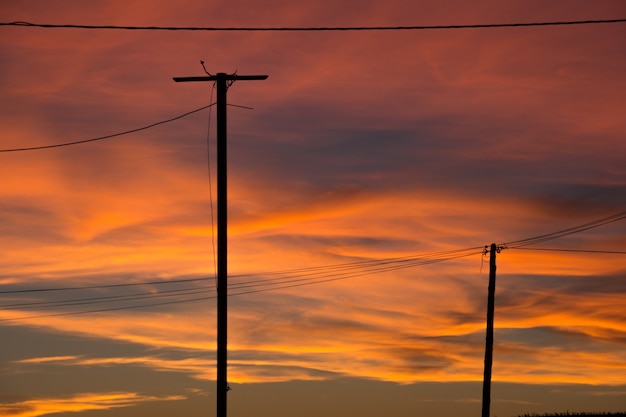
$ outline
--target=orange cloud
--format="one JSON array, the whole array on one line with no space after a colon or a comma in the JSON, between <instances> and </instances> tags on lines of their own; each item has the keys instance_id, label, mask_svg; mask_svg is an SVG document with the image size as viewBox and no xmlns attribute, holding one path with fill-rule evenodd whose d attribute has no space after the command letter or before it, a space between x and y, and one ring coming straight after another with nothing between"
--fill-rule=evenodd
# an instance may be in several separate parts
<instances>
[{"instance_id":1,"label":"orange cloud","mask_svg":"<svg viewBox=\"0 0 626 417\"><path fill-rule=\"evenodd\" d=\"M100 394L90 393L85 393L66 398L40 398L19 402L6 404L0 404L0 413L3 415L17 417L34 417L41 416L63 412L80 412L92 410L106 410L123 407L129 407L143 402L183 400L184 396L173 396L161 397L145 396L135 393L104 393Z\"/></svg>"},{"instance_id":2,"label":"orange cloud","mask_svg":"<svg viewBox=\"0 0 626 417\"><path fill-rule=\"evenodd\" d=\"M146 367L158 371L180 372L190 374L199 379L215 379L214 365L215 361L205 358L168 359L168 358L148 356L142 357L89 357L67 356L62 356L58 357L45 357L24 359L14 362L18 364L51 364L67 366L121 366L132 365Z\"/></svg>"}]
</instances>

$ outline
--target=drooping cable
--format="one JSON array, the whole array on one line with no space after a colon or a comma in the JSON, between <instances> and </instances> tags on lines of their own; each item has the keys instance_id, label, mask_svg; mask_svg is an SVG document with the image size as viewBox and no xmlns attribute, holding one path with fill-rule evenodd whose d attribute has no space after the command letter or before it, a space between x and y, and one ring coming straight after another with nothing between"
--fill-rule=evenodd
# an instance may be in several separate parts
<instances>
[{"instance_id":1,"label":"drooping cable","mask_svg":"<svg viewBox=\"0 0 626 417\"><path fill-rule=\"evenodd\" d=\"M15 152L39 150L64 147L81 144L109 139L138 132L144 130L160 125L172 122L183 118L208 108L212 107L215 103L210 104L169 119L153 123L149 125L134 129L117 133L94 138L56 144L30 147L6 149L0 149L0 152Z\"/></svg>"},{"instance_id":2,"label":"drooping cable","mask_svg":"<svg viewBox=\"0 0 626 417\"><path fill-rule=\"evenodd\" d=\"M513 247L509 249L522 250L538 251L555 252L560 252L583 253L600 254L621 255L626 255L626 251L620 251L600 250L578 249L549 248L539 248L517 247Z\"/></svg>"},{"instance_id":3,"label":"drooping cable","mask_svg":"<svg viewBox=\"0 0 626 417\"><path fill-rule=\"evenodd\" d=\"M237 296L317 284L359 277L379 273L437 263L469 256L481 253L475 251L464 253L459 253L448 257L426 258L406 264L405 260L397 261L398 265L389 265L389 261L380 264L378 268L371 268L360 271L334 272L323 275L309 276L289 276L278 279L274 279L269 282L265 280L259 280L255 283L249 282L235 284L230 287L235 291L228 296ZM151 294L127 296L110 296L91 302L87 299L80 299L55 302L42 302L40 306L37 302L28 303L22 303L31 308L42 307L69 307L77 305L94 304L106 302L111 302L168 297L180 295L192 295L210 292L214 293L215 289L194 289L162 291L169 294ZM213 299L217 296L206 296L188 299L172 301L89 310L73 311L58 313L47 313L31 316L7 318L1 318L0 322L9 322L40 318L117 311L121 310L143 308ZM5 306L7 307L16 307L16 304Z\"/></svg>"},{"instance_id":4,"label":"drooping cable","mask_svg":"<svg viewBox=\"0 0 626 417\"><path fill-rule=\"evenodd\" d=\"M207 167L208 177L210 214L211 220L210 226L211 232L211 238L214 274L214 280L215 288L217 288L217 258L216 253L215 230L215 224L214 207L213 196L212 173L210 145L210 138L212 114L212 107L209 111L206 140L207 154ZM213 96L217 84L213 81L210 96L210 102L213 103ZM201 61L203 67L208 75L208 73L204 67L204 62Z\"/></svg>"},{"instance_id":5,"label":"drooping cable","mask_svg":"<svg viewBox=\"0 0 626 417\"><path fill-rule=\"evenodd\" d=\"M54 24L34 23L21 21L9 22L0 22L0 26L26 27L35 28L60 29L116 30L153 31L395 31L430 30L449 30L524 27L579 25L620 23L626 22L624 18L617 19L606 19L584 20L505 23L473 24L429 25L394 26L346 26L324 27L214 27L172 26L139 26L107 25L65 24Z\"/></svg>"},{"instance_id":6,"label":"drooping cable","mask_svg":"<svg viewBox=\"0 0 626 417\"><path fill-rule=\"evenodd\" d=\"M384 267L384 265L405 264L410 266L428 259L446 259L467 253L472 253L478 250L482 252L483 246L477 246L461 249L399 257L364 260L346 263L272 271L243 274L237 274L229 276L232 285L237 285L236 280L251 277L280 275L290 277L311 276L362 269ZM563 237L622 220L626 218L626 210L613 215L576 226L558 231L506 243L499 245L505 248L518 249L534 244ZM212 278L202 277L188 279L153 281L134 283L115 284L73 287L64 287L32 289L6 290L0 291L0 294L11 294L58 291L97 289L149 285L172 284L208 280ZM259 282L257 281L239 282L240 285ZM268 278L262 281L268 283Z\"/></svg>"},{"instance_id":7,"label":"drooping cable","mask_svg":"<svg viewBox=\"0 0 626 417\"><path fill-rule=\"evenodd\" d=\"M586 223L576 226L545 234L533 237L510 242L499 245L504 248L519 248L557 239L582 232L619 221L626 219L626 211L622 211L612 215Z\"/></svg>"},{"instance_id":8,"label":"drooping cable","mask_svg":"<svg viewBox=\"0 0 626 417\"><path fill-rule=\"evenodd\" d=\"M277 275L277 278L266 278L249 281L235 282L229 286L237 292L229 294L234 296L323 283L425 265L456 259L482 253L481 246L463 249L431 253L424 255L360 261L348 263L269 272L264 275ZM112 302L185 295L192 295L214 291L214 289L194 288L159 291L155 294L139 294L111 296L55 301L17 303L1 306L9 309L23 307L33 308L42 307L65 307L106 302ZM625 219L626 212L620 212L613 215L590 222L558 231L516 241L507 245L503 244L502 248L523 249L530 245L571 235ZM112 308L49 314L5 319L0 319L0 321L13 321L64 315L82 314L129 309L196 301L216 298L212 296L166 302L116 307ZM117 284L104 286L82 287L75 287L72 289L101 288L111 288L142 284L134 283L132 284ZM187 282L206 280L207 278L155 282L160 283ZM35 290L23 290L5 291L4 294L12 294L39 291ZM621 251L600 251L584 250L591 253L626 253ZM252 276L254 274L241 274L239 278ZM69 288L45 289L46 291L60 290ZM550 251L555 249L543 248ZM577 251L564 249L563 251Z\"/></svg>"}]
</instances>

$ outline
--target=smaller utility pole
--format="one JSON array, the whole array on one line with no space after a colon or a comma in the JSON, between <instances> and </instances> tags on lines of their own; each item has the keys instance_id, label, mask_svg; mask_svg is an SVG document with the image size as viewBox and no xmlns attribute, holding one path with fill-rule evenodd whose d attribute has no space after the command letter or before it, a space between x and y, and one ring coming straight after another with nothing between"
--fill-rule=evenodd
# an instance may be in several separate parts
<instances>
[{"instance_id":1,"label":"smaller utility pole","mask_svg":"<svg viewBox=\"0 0 626 417\"><path fill-rule=\"evenodd\" d=\"M493 344L494 322L496 275L496 254L502 249L493 242L488 250L485 245L485 254L489 251L490 257L490 268L488 292L488 303L487 320L486 341L484 367L483 393L482 406L482 417L489 417L490 413L491 385L492 364L493 354Z\"/></svg>"}]
</instances>

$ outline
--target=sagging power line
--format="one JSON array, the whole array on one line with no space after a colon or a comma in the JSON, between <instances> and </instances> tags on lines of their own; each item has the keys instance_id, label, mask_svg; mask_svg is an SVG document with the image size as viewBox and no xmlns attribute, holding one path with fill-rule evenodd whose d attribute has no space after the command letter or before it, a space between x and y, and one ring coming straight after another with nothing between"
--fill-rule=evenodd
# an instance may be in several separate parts
<instances>
[{"instance_id":1,"label":"sagging power line","mask_svg":"<svg viewBox=\"0 0 626 417\"><path fill-rule=\"evenodd\" d=\"M172 122L183 118L213 106L215 103L210 104L172 118L161 121L145 126L121 132L93 138L69 142L55 144L21 148L4 149L0 149L0 152L14 152L29 151L47 149L71 146L81 144L109 139L149 129L156 126Z\"/></svg>"},{"instance_id":2,"label":"sagging power line","mask_svg":"<svg viewBox=\"0 0 626 417\"><path fill-rule=\"evenodd\" d=\"M270 279L263 278L232 283L228 286L235 291L228 294L229 297L311 285L348 279L408 268L422 266L480 254L483 248L479 251L474 248L470 251L456 253L446 257L422 258L416 258L409 262L404 258L374 262L364 267L359 263L339 269L334 266L329 270L320 269L299 274L290 274L286 272L274 272L274 274L284 274L284 276ZM89 302L89 298L78 298L63 301L43 301L40 306L35 302L26 303L30 308L71 307L75 305L96 304L130 301L138 299L153 299L181 295L189 295L203 293L214 293L216 289L204 287L199 289L166 290L155 293L151 293L130 295L106 296L92 303ZM0 321L21 321L31 319L64 315L74 315L133 309L213 299L217 296L205 296L183 300L116 307L110 308L59 313L47 313L39 315L4 319L0 319ZM18 303L0 306L0 308L9 307L15 307ZM210 278L202 278L206 281Z\"/></svg>"},{"instance_id":3,"label":"sagging power line","mask_svg":"<svg viewBox=\"0 0 626 417\"><path fill-rule=\"evenodd\" d=\"M498 246L504 248L515 248L515 249L557 239L581 232L626 219L626 211L622 211L612 215L599 219L576 226L549 233L529 238L499 244Z\"/></svg>"},{"instance_id":4,"label":"sagging power line","mask_svg":"<svg viewBox=\"0 0 626 417\"><path fill-rule=\"evenodd\" d=\"M20 148L0 149L0 152L6 153L11 152L16 152L40 150L65 147L82 144L104 140L131 134L175 121L183 118L211 107L215 105L215 103L213 103L190 111L175 117L150 124L146 126L103 136L75 141L46 145L30 147ZM229 104L229 106L252 110L252 107L233 104Z\"/></svg>"},{"instance_id":5,"label":"sagging power line","mask_svg":"<svg viewBox=\"0 0 626 417\"><path fill-rule=\"evenodd\" d=\"M229 276L231 286L239 288L246 288L271 285L280 285L315 279L325 280L336 278L342 279L420 266L470 256L480 252L481 246L399 257L383 258L328 265L243 274L236 274ZM508 249L534 249L522 247L530 245L567 236L578 233L622 220L626 218L626 211L577 226L546 234L511 242L499 246ZM206 277L172 280L148 281L130 283L85 286L24 289L0 291L0 294L8 295L15 294L100 289L110 289L122 287L147 286L200 282L213 279ZM554 251L563 251L612 254L626 254L624 251L609 251L581 250L550 248L536 248L537 250ZM237 280L260 276L278 276L278 278L267 278L237 282Z\"/></svg>"},{"instance_id":6,"label":"sagging power line","mask_svg":"<svg viewBox=\"0 0 626 417\"><path fill-rule=\"evenodd\" d=\"M307 276L311 277L320 276L326 277L329 273L349 273L362 270L380 272L389 268L394 269L393 265L397 264L399 269L430 263L435 263L444 260L473 255L482 251L483 246L476 246L467 248L445 251L433 252L400 257L380 258L320 266L296 268L273 271L263 271L251 273L229 275L228 280L233 281L262 276L285 276L290 278ZM103 289L109 289L121 287L128 287L176 284L212 280L208 277L198 277L173 280L146 281L129 283L64 287L55 287L7 290L0 291L0 295L27 293ZM233 282L229 285L253 284L258 281ZM277 280L282 278L263 279L262 282Z\"/></svg>"},{"instance_id":7,"label":"sagging power line","mask_svg":"<svg viewBox=\"0 0 626 417\"><path fill-rule=\"evenodd\" d=\"M597 254L622 255L626 255L626 251L618 251L602 250L580 249L570 249L548 248L538 248L516 247L511 247L507 249L525 250L536 251L557 252L561 252L584 253Z\"/></svg>"},{"instance_id":8,"label":"sagging power line","mask_svg":"<svg viewBox=\"0 0 626 417\"><path fill-rule=\"evenodd\" d=\"M254 280L237 281L229 283L231 289L245 289L263 287L274 287L286 288L285 284L292 284L307 285L357 277L379 273L427 265L470 256L478 254L477 250L471 250L444 257L432 258L425 257L410 259L403 259L381 260L365 265L357 263L339 268L330 266L324 269L305 271L297 275L292 272L275 272L255 275L251 274L239 275L239 278L266 275L283 275L282 277L268 278L258 278ZM0 305L0 308L13 309L24 306L30 308L52 306L56 307L76 305L95 300L94 304L105 302L127 301L124 297L151 298L159 298L163 294L180 293L186 291L198 291L197 287L188 289L159 290L146 293L80 298L75 298L63 300L36 302L25 302ZM114 285L47 289L40 289L49 291L60 290L74 290L112 289L137 285L152 286L149 284L185 283L210 280L212 278L199 278L197 279L155 282L143 284L139 283ZM4 293L15 295L38 291L38 290L18 290ZM206 290L215 291L214 288L202 287Z\"/></svg>"},{"instance_id":9,"label":"sagging power line","mask_svg":"<svg viewBox=\"0 0 626 417\"><path fill-rule=\"evenodd\" d=\"M483 252L483 247L471 247L461 249L408 256L358 261L338 264L245 274L233 275L229 277L229 287L236 290L228 296L236 296L318 284L340 280L355 278L403 269L427 265L472 256ZM60 308L84 305L142 300L176 296L185 296L215 292L215 288L210 288L206 287L169 290L160 290L148 293L128 294L91 298L87 297L64 300L6 304L0 307L7 309L18 309L20 305L28 308ZM626 219L625 211L590 222L558 231L516 241L508 245L498 245L499 248L514 249L531 249L514 245L530 245L571 235ZM214 279L204 277L166 281L154 281L134 283L76 287L32 289L2 291L0 294L13 295L36 292L102 289L114 289L119 287L146 286L200 282ZM204 296L189 299L109 308L58 313L49 313L32 316L4 319L0 321L17 321L62 315L73 315L142 308L215 299L215 296ZM621 251L603 251L581 250L590 253L626 254ZM555 251L568 251L559 249L551 249Z\"/></svg>"},{"instance_id":10,"label":"sagging power line","mask_svg":"<svg viewBox=\"0 0 626 417\"><path fill-rule=\"evenodd\" d=\"M262 276L284 275L292 277L298 276L326 274L332 272L353 272L360 269L367 269L376 272L384 272L384 266L388 265L392 270L396 269L393 265L397 264L399 269L406 267L419 266L424 262L431 263L438 262L438 259L444 260L467 256L483 251L483 245L452 250L410 255L406 256L363 260L336 264L288 269L275 271L263 271L251 273L229 275L228 280L234 280ZM532 250L528 246L568 236L626 219L626 211L620 211L615 214L568 228L527 238L499 244L500 247L511 249L525 249ZM214 279L206 277L172 280L147 281L130 283L67 287L53 287L33 289L1 290L0 294L12 294L38 292L101 289L150 285L160 285L204 281ZM533 248L537 250L562 251L614 254L626 254L622 251L577 250L567 249Z\"/></svg>"},{"instance_id":11,"label":"sagging power line","mask_svg":"<svg viewBox=\"0 0 626 417\"><path fill-rule=\"evenodd\" d=\"M21 21L9 22L0 22L0 26L26 27L31 28L64 29L109 30L159 31L400 31L478 29L497 28L529 27L579 25L621 23L626 22L626 18L619 19L576 20L564 21L523 22L513 23L465 24L435 25L387 26L339 26L297 27L205 27L183 26L141 26L107 25L67 24L56 24L34 23Z\"/></svg>"}]
</instances>

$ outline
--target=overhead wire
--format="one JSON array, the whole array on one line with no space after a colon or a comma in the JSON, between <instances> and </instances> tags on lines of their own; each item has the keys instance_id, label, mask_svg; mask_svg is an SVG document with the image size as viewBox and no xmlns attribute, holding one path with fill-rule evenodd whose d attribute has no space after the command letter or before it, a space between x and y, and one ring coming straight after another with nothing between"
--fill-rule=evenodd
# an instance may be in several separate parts
<instances>
[{"instance_id":1,"label":"overhead wire","mask_svg":"<svg viewBox=\"0 0 626 417\"><path fill-rule=\"evenodd\" d=\"M626 255L626 251L620 251L598 250L576 249L549 248L539 248L517 247L513 247L509 249L524 250L537 251L560 252L585 253L600 254L611 254Z\"/></svg>"},{"instance_id":2,"label":"overhead wire","mask_svg":"<svg viewBox=\"0 0 626 417\"><path fill-rule=\"evenodd\" d=\"M410 264L404 264L393 266L388 265L382 268L375 268L358 271L338 272L320 274L322 273L294 275L270 279L261 279L239 283L235 283L229 286L231 290L236 290L269 286L273 289L288 288L296 286L308 285L351 278L383 272L413 267L474 255L479 252L471 252L443 258L430 259L426 258ZM156 298L203 293L215 291L215 288L192 288L168 290L161 290L145 294L130 294L105 296L37 302L24 302L0 305L4 309L33 308L44 307L48 308L55 307L66 307L78 305L93 304L134 300L149 298ZM245 293L259 292L259 289L254 291L246 291ZM244 293L236 293L231 295L239 295Z\"/></svg>"},{"instance_id":3,"label":"overhead wire","mask_svg":"<svg viewBox=\"0 0 626 417\"><path fill-rule=\"evenodd\" d=\"M81 144L109 139L149 129L156 126L172 122L183 118L213 106L216 104L212 103L210 104L190 111L180 115L145 126L121 132L98 137L87 139L69 142L38 146L31 147L4 149L0 149L0 152L6 153L9 152L15 152L39 150L64 147Z\"/></svg>"},{"instance_id":4,"label":"overhead wire","mask_svg":"<svg viewBox=\"0 0 626 417\"><path fill-rule=\"evenodd\" d=\"M206 140L207 154L207 169L208 177L209 195L210 217L211 221L210 225L213 262L214 272L214 284L217 289L217 262L215 236L215 224L214 207L213 196L212 173L211 161L210 142L210 138L212 114L212 107L209 111ZM213 97L217 83L213 82L212 85L209 102L213 103ZM204 62L201 63L205 71L208 74L204 66Z\"/></svg>"},{"instance_id":5,"label":"overhead wire","mask_svg":"<svg viewBox=\"0 0 626 417\"><path fill-rule=\"evenodd\" d=\"M467 248L399 257L381 258L371 259L345 263L308 267L251 273L233 274L228 277L229 281L245 278L262 276L285 275L292 277L296 274L301 273L323 273L360 268L376 266L395 263L403 263L428 258L444 258L471 251L483 250L481 246ZM213 277L199 277L195 278L190 278L171 280L145 281L132 283L110 284L66 287L51 287L9 290L1 290L0 295L45 292L102 289L108 289L120 287L128 287L139 286L186 283L211 280ZM236 284L230 283L231 286Z\"/></svg>"},{"instance_id":6,"label":"overhead wire","mask_svg":"<svg viewBox=\"0 0 626 417\"><path fill-rule=\"evenodd\" d=\"M0 149L2 153L27 151L40 150L64 147L76 145L108 139L130 134L149 129L156 126L172 122L181 119L190 115L214 106L217 103L212 103L207 105L172 118L160 121L149 125L134 129L94 138L75 141L48 145L20 148ZM227 104L228 106L252 110L252 107L234 104Z\"/></svg>"},{"instance_id":7,"label":"overhead wire","mask_svg":"<svg viewBox=\"0 0 626 417\"><path fill-rule=\"evenodd\" d=\"M110 284L84 286L64 287L57 287L37 288L14 290L4 290L0 291L0 295L5 294L31 293L40 292L63 291L78 290L101 289L121 287L143 286L148 285L173 284L189 282L210 280L212 278L203 277L198 278L191 278L171 280L148 281L132 283Z\"/></svg>"},{"instance_id":8,"label":"overhead wire","mask_svg":"<svg viewBox=\"0 0 626 417\"><path fill-rule=\"evenodd\" d=\"M477 247L400 257L367 260L322 266L291 269L252 274L239 274L234 278L278 276L274 278L264 278L240 282L234 281L229 284L230 290L246 290L229 294L233 296L310 285L409 268L456 259L482 253L482 247ZM160 290L155 293L96 297L56 301L22 303L0 306L0 308L33 307L61 307L108 302L115 302L169 296L190 295L215 291L215 289L193 289ZM625 219L626 212L620 212L613 215L573 227L504 244L502 248L529 249L524 246L564 237ZM140 285L205 281L208 277L167 281L155 281L144 283L116 284L95 286L20 290L12 290L0 292L6 294L67 290L113 288ZM626 253L619 251L603 251L583 250L589 253ZM535 248L539 250L574 251L580 250Z\"/></svg>"},{"instance_id":9,"label":"overhead wire","mask_svg":"<svg viewBox=\"0 0 626 417\"><path fill-rule=\"evenodd\" d=\"M519 248L557 239L609 224L626 219L626 211L622 211L612 215L586 223L576 226L545 234L529 238L503 243L500 245L503 249L510 248Z\"/></svg>"},{"instance_id":10,"label":"overhead wire","mask_svg":"<svg viewBox=\"0 0 626 417\"><path fill-rule=\"evenodd\" d=\"M107 296L92 297L64 300L33 302L26 302L0 305L1 309L26 309L42 307L50 308L53 307L64 307L89 304L98 304L112 302L135 300L147 298L157 298L173 296L186 295L210 291L206 289L187 289L162 290L154 292L141 294L131 294Z\"/></svg>"},{"instance_id":11,"label":"overhead wire","mask_svg":"<svg viewBox=\"0 0 626 417\"><path fill-rule=\"evenodd\" d=\"M346 279L434 263L465 257L480 253L476 249L471 252L463 253L461 251L448 257L414 259L412 263L406 265L406 259L396 260L397 266L387 265L391 262L387 259L381 263L378 268L372 268L359 271L338 272L334 271L324 274L318 271L313 276L304 274L299 276L287 276L270 280L262 279L255 281L239 283L235 283L229 286L232 291L228 296L234 296L278 290ZM2 306L0 308L15 309L21 306L32 308L42 307L47 308L70 307L78 305L96 304L108 302L131 301L139 299L150 299L183 295L191 295L214 292L213 288L205 288L203 289L191 289L159 291L155 294L108 296L57 301L18 303ZM173 302L155 303L108 308L104 309L88 310L60 313L49 313L31 316L0 319L0 322L23 320L64 315L83 314L110 311L124 310L125 307L134 309L138 308L197 301L201 299L207 300L215 298L213 295L208 297L195 298Z\"/></svg>"},{"instance_id":12,"label":"overhead wire","mask_svg":"<svg viewBox=\"0 0 626 417\"><path fill-rule=\"evenodd\" d=\"M383 269L372 269L359 272L337 273L313 277L299 277L288 276L277 281L269 282L262 280L231 285L230 289L235 291L228 294L231 297L298 287L358 277L366 275L441 262L470 256L482 253L478 251L460 253L446 257L426 259L406 265L390 266ZM32 316L8 318L0 319L0 322L13 321L19 321L39 318L107 312L184 303L213 299L217 296L204 296L187 299L163 302L90 310L86 310L57 313L48 313ZM132 297L128 296L122 301L180 295L192 295L212 292L216 290L206 289L192 290L172 290L185 293L181 294L151 295ZM264 286L269 286L269 288L258 288Z\"/></svg>"},{"instance_id":13,"label":"overhead wire","mask_svg":"<svg viewBox=\"0 0 626 417\"><path fill-rule=\"evenodd\" d=\"M417 259L409 264L404 263L400 265L392 266L387 266L362 270L358 270L346 272L338 272L322 275L311 276L306 274L286 277L282 279L278 278L271 280L264 280L264 282L280 280L277 285L282 285L280 287L271 289L287 288L320 283L340 280L374 274L382 272L387 272L447 261L472 256L483 252L474 251L440 258L427 258ZM250 287L256 287L266 285L262 283L246 286L247 283L235 284L235 288L240 289ZM260 290L245 292L246 294L256 292L260 292ZM282 286L285 284L294 284L292 285ZM242 295L243 293L239 293L235 295Z\"/></svg>"},{"instance_id":14,"label":"overhead wire","mask_svg":"<svg viewBox=\"0 0 626 417\"><path fill-rule=\"evenodd\" d=\"M281 277L228 284L233 291L228 296L237 296L323 283L436 263L471 256L477 254L482 254L482 247L470 248L432 253L424 255L360 261L327 266L300 268L288 270L268 272L267 275L285 275ZM504 247L514 249L525 249L526 246L571 235L618 221L626 218L626 212L621 212L613 215L577 226L550 233L515 241ZM58 313L49 313L33 316L6 318L0 319L0 322L7 321L19 321L38 318L105 312L193 302L203 300L215 299L217 296L205 296L189 299L154 303ZM139 299L156 298L185 295L191 295L212 292L216 289L186 289L159 291L155 294L111 296L99 298L96 302L123 301L133 301ZM88 304L96 304L88 299L78 299L55 302L31 303L28 306L43 307L64 307ZM594 253L606 253L612 251L586 251ZM246 277L254 274L242 274L237 277ZM126 283L112 286L128 286ZM187 282L193 280L177 280ZM200 278L196 281L208 279Z\"/></svg>"},{"instance_id":15,"label":"overhead wire","mask_svg":"<svg viewBox=\"0 0 626 417\"><path fill-rule=\"evenodd\" d=\"M317 271L322 270L326 271L333 270L339 270L364 267L389 263L402 262L407 262L418 259L429 258L446 257L470 251L482 250L483 246L475 246L466 248L420 254L410 255L400 257L380 258L369 259L357 261L320 266L306 267L256 273L252 275L275 275L288 274ZM234 278L245 278L251 274L238 274L231 277Z\"/></svg>"},{"instance_id":16,"label":"overhead wire","mask_svg":"<svg viewBox=\"0 0 626 417\"><path fill-rule=\"evenodd\" d=\"M323 31L404 31L427 30L447 30L472 29L527 27L603 24L621 23L626 22L626 17L616 19L607 19L552 21L505 23L471 24L429 25L363 26L328 26L306 27L209 27L187 26L147 26L125 25L98 25L76 24L58 24L36 23L22 21L6 22L0 22L0 26L24 27L30 28L65 29L111 30L154 31L247 31Z\"/></svg>"},{"instance_id":17,"label":"overhead wire","mask_svg":"<svg viewBox=\"0 0 626 417\"><path fill-rule=\"evenodd\" d=\"M0 318L0 322L9 322L20 321L39 318L44 318L61 316L78 315L125 310L151 307L184 303L216 298L216 296L211 297L202 297L185 300L178 300L148 304L114 307L92 310L73 311L57 313L50 313L32 316L8 318Z\"/></svg>"}]
</instances>

